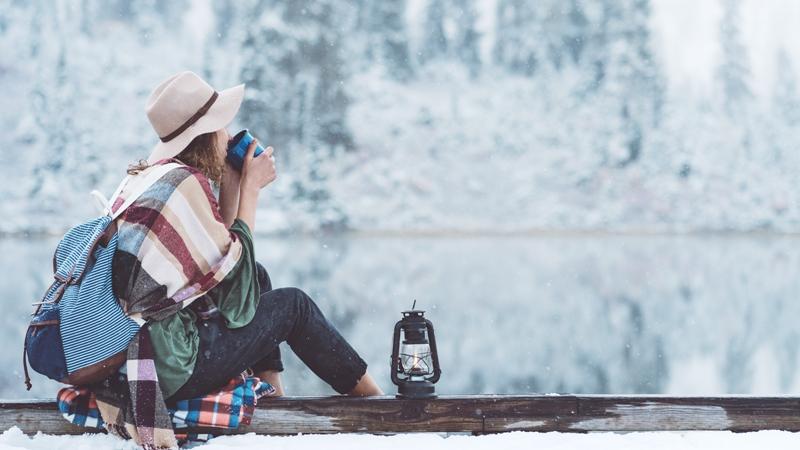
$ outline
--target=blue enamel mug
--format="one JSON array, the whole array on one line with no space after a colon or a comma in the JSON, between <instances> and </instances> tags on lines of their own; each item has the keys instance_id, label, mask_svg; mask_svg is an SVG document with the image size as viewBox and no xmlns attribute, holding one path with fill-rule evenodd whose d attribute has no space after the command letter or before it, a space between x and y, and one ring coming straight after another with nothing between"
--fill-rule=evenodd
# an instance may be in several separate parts
<instances>
[{"instance_id":1,"label":"blue enamel mug","mask_svg":"<svg viewBox=\"0 0 800 450\"><path fill-rule=\"evenodd\" d=\"M228 144L227 157L226 157L233 167L240 171L242 170L245 155L248 147L254 138L247 128L240 131L232 138ZM263 148L259 142L254 151L254 158L264 151L264 146Z\"/></svg>"}]
</instances>

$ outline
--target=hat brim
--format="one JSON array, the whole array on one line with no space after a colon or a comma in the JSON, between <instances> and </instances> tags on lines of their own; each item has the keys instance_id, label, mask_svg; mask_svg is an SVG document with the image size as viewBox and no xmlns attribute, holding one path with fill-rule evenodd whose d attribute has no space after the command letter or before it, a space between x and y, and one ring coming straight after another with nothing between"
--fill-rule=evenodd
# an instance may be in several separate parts
<instances>
[{"instance_id":1,"label":"hat brim","mask_svg":"<svg viewBox=\"0 0 800 450\"><path fill-rule=\"evenodd\" d=\"M224 128L232 122L240 107L244 96L244 83L225 90L220 91L217 99L203 116L179 135L167 142L159 142L152 150L147 159L148 164L152 164L160 160L177 156L197 136Z\"/></svg>"}]
</instances>

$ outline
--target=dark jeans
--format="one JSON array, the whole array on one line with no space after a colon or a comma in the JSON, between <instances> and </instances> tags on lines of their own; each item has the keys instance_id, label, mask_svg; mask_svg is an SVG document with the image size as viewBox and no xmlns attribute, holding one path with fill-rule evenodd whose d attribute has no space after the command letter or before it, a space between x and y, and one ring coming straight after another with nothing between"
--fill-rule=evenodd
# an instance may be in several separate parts
<instances>
[{"instance_id":1,"label":"dark jeans","mask_svg":"<svg viewBox=\"0 0 800 450\"><path fill-rule=\"evenodd\" d=\"M257 262L258 278L261 294L255 316L249 324L237 329L228 329L222 317L217 315L205 320L198 319L198 329L200 341L197 359L193 372L188 381L166 401L172 401L202 396L223 386L232 378L249 368L256 372L267 370L283 371L279 347L280 342L287 342L297 356L318 376L342 394L351 391L366 371L367 365L325 317L311 298L300 289L291 287L272 290L270 278L262 265Z\"/></svg>"}]
</instances>

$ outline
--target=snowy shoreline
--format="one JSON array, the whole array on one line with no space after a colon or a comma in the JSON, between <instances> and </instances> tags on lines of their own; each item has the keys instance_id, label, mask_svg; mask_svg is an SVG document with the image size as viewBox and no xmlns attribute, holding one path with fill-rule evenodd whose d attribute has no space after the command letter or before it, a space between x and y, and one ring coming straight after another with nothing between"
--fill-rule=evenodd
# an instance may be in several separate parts
<instances>
[{"instance_id":1,"label":"snowy shoreline","mask_svg":"<svg viewBox=\"0 0 800 450\"><path fill-rule=\"evenodd\" d=\"M302 449L351 450L355 449L388 450L410 447L467 450L478 450L500 448L505 450L518 449L557 449L582 448L623 450L636 449L658 450L662 449L677 450L709 449L724 448L728 450L767 448L774 450L800 448L800 434L782 431L764 431L749 433L739 433L716 431L688 431L679 432L592 433L586 434L515 432L494 435L476 436L457 435L443 436L437 434L419 433L386 436L359 434L277 436L260 436L253 434L219 437L205 444L193 446L205 450L217 450L243 448ZM13 449L47 450L118 449L132 450L137 448L132 442L105 435L58 436L38 434L32 437L25 436L18 428L14 427L0 434L0 450Z\"/></svg>"},{"instance_id":2,"label":"snowy shoreline","mask_svg":"<svg viewBox=\"0 0 800 450\"><path fill-rule=\"evenodd\" d=\"M800 238L800 231L764 230L730 230L718 229L696 230L644 229L560 229L537 228L517 229L508 230L498 229L466 228L462 229L350 229L338 231L288 230L254 232L253 237L274 238L320 238L325 237L348 238L383 238L387 239L402 238L442 238L446 239L466 237L473 238L578 238L652 237L681 238L704 237L727 238ZM60 238L69 230L0 231L0 239L37 239Z\"/></svg>"}]
</instances>

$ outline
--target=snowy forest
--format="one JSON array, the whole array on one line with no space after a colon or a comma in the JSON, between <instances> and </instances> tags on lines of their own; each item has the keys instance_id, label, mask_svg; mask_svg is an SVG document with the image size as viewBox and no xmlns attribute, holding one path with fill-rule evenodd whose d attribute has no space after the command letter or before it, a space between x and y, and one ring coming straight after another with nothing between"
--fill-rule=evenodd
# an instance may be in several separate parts
<instances>
[{"instance_id":1,"label":"snowy forest","mask_svg":"<svg viewBox=\"0 0 800 450\"><path fill-rule=\"evenodd\" d=\"M144 114L145 98L157 83L178 70L195 70L219 89L246 82L246 98L233 127L247 128L277 150L279 180L261 200L259 232L295 230L485 230L746 231L757 230L800 231L800 193L793 182L800 167L800 104L794 59L784 46L773 48L774 79L767 90L756 89L748 46L742 36L742 2L721 0L714 32L713 90L676 89L665 68L663 47L654 40L653 11L667 3L647 0L407 0L379 1L355 0L141 0L0 0L0 126L3 233L58 232L97 213L88 192L96 187L108 195L124 175L127 165L145 157L157 140Z\"/></svg>"}]
</instances>

